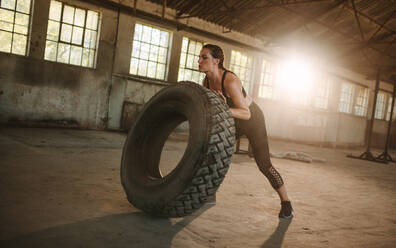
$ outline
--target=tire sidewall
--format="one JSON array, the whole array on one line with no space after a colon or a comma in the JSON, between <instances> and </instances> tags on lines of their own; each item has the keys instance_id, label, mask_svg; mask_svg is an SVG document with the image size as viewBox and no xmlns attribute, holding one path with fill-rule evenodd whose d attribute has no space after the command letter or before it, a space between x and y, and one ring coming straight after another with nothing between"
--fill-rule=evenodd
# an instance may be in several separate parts
<instances>
[{"instance_id":1,"label":"tire sidewall","mask_svg":"<svg viewBox=\"0 0 396 248\"><path fill-rule=\"evenodd\" d=\"M129 133L124 146L121 167L121 180L125 191L131 203L138 207L149 208L161 208L180 194L187 187L203 160L206 153L209 134L208 117L207 109L209 103L202 93L202 89L191 84L179 83L179 84L166 87L159 92L147 102ZM145 135L155 136L147 125L151 126L162 112L168 113L172 108L177 114L184 115L189 123L189 139L187 147L183 157L174 170L164 178L156 179L149 177L142 172L142 168L146 165L136 162L144 160L146 155L144 150L139 150L138 140ZM133 159L139 156L141 159Z\"/></svg>"}]
</instances>

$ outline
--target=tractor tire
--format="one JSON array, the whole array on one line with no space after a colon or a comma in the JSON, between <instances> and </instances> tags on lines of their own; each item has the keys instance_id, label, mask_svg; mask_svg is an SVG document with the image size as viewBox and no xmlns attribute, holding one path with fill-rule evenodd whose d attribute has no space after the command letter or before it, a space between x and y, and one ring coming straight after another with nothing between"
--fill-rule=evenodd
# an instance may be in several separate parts
<instances>
[{"instance_id":1,"label":"tractor tire","mask_svg":"<svg viewBox=\"0 0 396 248\"><path fill-rule=\"evenodd\" d=\"M202 206L208 201L208 197L213 196L222 182L228 170L234 150L235 136L234 120L228 107L222 99L211 91L193 82L185 81L163 88L146 103L139 115L136 122L129 132L124 145L121 164L121 182L130 203L136 207L151 215L166 217L180 217L188 215ZM189 134L188 145L182 158L173 171L163 177L159 168L159 162L164 144L171 132L183 121L189 121Z\"/></svg>"}]
</instances>

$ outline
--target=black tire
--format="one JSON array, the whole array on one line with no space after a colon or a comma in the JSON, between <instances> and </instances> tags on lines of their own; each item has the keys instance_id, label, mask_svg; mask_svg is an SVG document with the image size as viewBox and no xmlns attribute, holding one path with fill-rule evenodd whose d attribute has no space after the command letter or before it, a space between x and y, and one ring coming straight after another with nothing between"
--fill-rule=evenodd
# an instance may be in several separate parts
<instances>
[{"instance_id":1,"label":"black tire","mask_svg":"<svg viewBox=\"0 0 396 248\"><path fill-rule=\"evenodd\" d=\"M121 181L129 201L136 207L150 214L165 217L179 217L187 215L199 208L207 201L209 196L214 195L224 178L228 170L234 150L235 134L234 120L228 107L221 98L209 90L193 82L180 82L174 85L166 87L160 91L147 102L130 131L125 142L122 156L121 169ZM182 158L174 170L162 178L159 168L159 162L163 146L169 135L179 124L188 119L190 133L187 148Z\"/></svg>"}]
</instances>

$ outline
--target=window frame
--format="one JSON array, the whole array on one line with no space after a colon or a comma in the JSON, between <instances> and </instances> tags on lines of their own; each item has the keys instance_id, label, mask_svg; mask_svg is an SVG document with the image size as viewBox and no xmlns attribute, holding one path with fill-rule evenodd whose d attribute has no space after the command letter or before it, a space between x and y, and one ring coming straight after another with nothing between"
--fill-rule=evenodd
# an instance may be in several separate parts
<instances>
[{"instance_id":1,"label":"window frame","mask_svg":"<svg viewBox=\"0 0 396 248\"><path fill-rule=\"evenodd\" d=\"M341 84L339 101L338 104L338 112L348 114L352 114L354 96L355 92L355 86L353 83L347 82L342 82ZM350 86L351 91L347 100L350 100L348 101L342 101L343 99L343 92L342 88L345 84L345 86ZM345 108L341 109L341 105L346 103L347 104ZM344 109L347 109L345 112Z\"/></svg>"},{"instance_id":2,"label":"window frame","mask_svg":"<svg viewBox=\"0 0 396 248\"><path fill-rule=\"evenodd\" d=\"M369 88L367 87L360 86L358 91L356 97L353 108L353 113L354 115L363 117L367 116L370 92ZM365 92L363 96L361 96L362 89ZM358 99L362 99L362 104L359 103L360 100ZM363 113L357 113L361 111L362 109Z\"/></svg>"},{"instance_id":3,"label":"window frame","mask_svg":"<svg viewBox=\"0 0 396 248\"><path fill-rule=\"evenodd\" d=\"M386 92L379 90L377 95L375 112L374 113L374 119L379 120L385 120L387 108L387 101L388 95ZM383 101L379 100L382 98L379 98L380 95L383 96ZM380 103L381 103L383 104L379 104ZM382 107L380 106L382 105ZM380 101L382 102L379 102Z\"/></svg>"},{"instance_id":4,"label":"window frame","mask_svg":"<svg viewBox=\"0 0 396 248\"><path fill-rule=\"evenodd\" d=\"M99 46L101 27L102 18L102 14L100 11L91 9L86 7L82 7L74 4L66 3L62 1L58 0L50 0L50 8L53 1L61 3L61 10L60 17L59 21L51 19L49 15L48 17L47 32L45 40L46 46L45 44L44 60L59 63L91 69L95 69L97 65L97 61ZM73 31L71 33L70 42L66 42L61 40L62 32L63 28L63 24L71 26L72 30L75 26L83 29L81 40L81 45L73 43ZM58 56L59 44L64 44L65 46L70 45L68 62L59 61ZM59 28L57 41L48 39L49 33L48 29L50 24L50 21L59 23ZM96 32L95 43L94 48L84 46L85 40L86 30ZM46 58L47 42L52 42L56 43L56 51L55 60L50 59ZM71 63L72 49L73 45L75 47L81 48L81 57L80 64ZM97 14L97 21L96 30L87 27L88 12L93 12ZM66 6L69 7L74 8L73 23L64 22L63 18L64 14L64 10ZM84 23L83 27L79 26L74 23L76 9L82 10L85 12ZM94 53L92 61L92 65L90 59L90 53L88 53L88 60L87 65L83 65L84 49L93 50Z\"/></svg>"},{"instance_id":5,"label":"window frame","mask_svg":"<svg viewBox=\"0 0 396 248\"><path fill-rule=\"evenodd\" d=\"M314 104L313 104L316 109L324 110L328 110L329 106L329 102L332 90L333 81L334 82L330 76L325 76L321 77L317 77L317 79L320 78L325 78L319 82L319 87L317 87L314 91L315 93L313 101L314 101Z\"/></svg>"},{"instance_id":6,"label":"window frame","mask_svg":"<svg viewBox=\"0 0 396 248\"><path fill-rule=\"evenodd\" d=\"M392 103L393 99L392 95L388 95L387 100L387 109L385 117L385 120L388 121L390 120L390 115L392 108ZM394 117L394 113L392 115L392 119L394 119L395 115ZM395 111L395 107L393 110L393 112Z\"/></svg>"},{"instance_id":7,"label":"window frame","mask_svg":"<svg viewBox=\"0 0 396 248\"><path fill-rule=\"evenodd\" d=\"M252 77L254 69L254 56L253 56L247 52L243 52L239 50L235 49L231 49L230 63L229 61L230 70L234 72L238 77L241 81L242 85L247 92L248 94L252 95L253 89L253 82L252 84L253 79ZM235 52L239 52L242 56L246 56L247 58L247 64L249 60L249 58L251 63L250 67L246 66L243 66L233 63L233 53ZM245 72L243 76L236 72L234 67L236 66L242 68L246 71ZM249 75L249 80L250 81L246 82L245 75ZM247 84L248 87L246 87L246 83ZM237 70L240 71L240 69Z\"/></svg>"},{"instance_id":8,"label":"window frame","mask_svg":"<svg viewBox=\"0 0 396 248\"><path fill-rule=\"evenodd\" d=\"M131 51L129 59L130 63L129 70L128 72L129 76L145 79L154 80L165 82L168 80L169 72L169 66L171 55L172 49L173 31L162 26L158 24L154 24L142 21L138 20L140 21L136 21L133 27L133 34L131 46ZM158 50L157 61L150 61L150 50L152 45L154 45L160 48L166 48L160 45L152 44L152 43L144 42L141 40L135 40L136 34L136 26L138 25L146 26L160 31L168 33L168 40L166 50L165 63L159 62L159 52ZM156 62L156 68L155 73L157 76L157 68L158 64L164 64L164 76L161 80L155 76L150 78L147 74L148 74L149 66L149 62ZM134 50L134 45L135 41L142 43L148 44L149 46L148 58L144 59L140 58L141 49L139 47L139 57L133 56ZM143 60L147 62L146 75L139 75L139 61ZM136 74L131 73L132 67L132 60L136 58L138 63L136 69ZM143 27L142 29L142 37L143 35ZM161 40L161 34L160 37Z\"/></svg>"},{"instance_id":9,"label":"window frame","mask_svg":"<svg viewBox=\"0 0 396 248\"><path fill-rule=\"evenodd\" d=\"M205 74L201 72L199 72L199 68L195 69L193 68L195 63L196 63L198 67L199 51L197 56L197 54L189 54L190 42L192 41L196 43L200 43L201 43L203 47L206 43L198 39L194 39L187 36L183 35L180 53L180 58L178 70L177 81L184 81L186 80L195 82L201 85L202 84L202 80L205 78ZM187 60L189 55L193 55L193 64L192 68L187 67ZM194 72L198 72L199 77L198 82L194 81L194 75L193 77ZM187 45L186 52L183 52L183 43L186 38L187 40ZM191 71L191 78L186 78L185 70ZM181 71L184 70L183 75L183 77L181 77ZM184 53L185 58L183 63L182 59ZM195 53L196 51L196 47L195 47L194 51Z\"/></svg>"},{"instance_id":10,"label":"window frame","mask_svg":"<svg viewBox=\"0 0 396 248\"><path fill-rule=\"evenodd\" d=\"M262 60L262 64L260 74L260 79L258 87L258 98L267 99L275 99L275 87L277 75L277 65L275 61L266 59L267 58L263 58ZM268 93L268 89L270 89L270 93ZM268 77L270 82L267 82ZM267 68L269 67L270 69Z\"/></svg>"},{"instance_id":11,"label":"window frame","mask_svg":"<svg viewBox=\"0 0 396 248\"><path fill-rule=\"evenodd\" d=\"M0 31L4 32L11 33L11 37L10 50L9 52L4 51L0 51L0 53L13 54L13 55L22 56L26 57L29 56L29 51L31 35L32 24L32 20L34 4L34 0L29 0L30 2L29 11L28 13L17 11L18 1L19 0L15 0L15 7L14 9L10 9L3 7L1 7L1 2L4 0L0 0L0 9L2 9L14 12L14 16L12 26L12 31L5 30L1 29ZM15 32L15 26L17 25L15 22L17 13L21 14L28 15L28 20L26 34ZM25 43L26 42L24 49L26 49L25 50L24 54L15 53L11 52L13 51L14 36L15 34L20 35L22 35L26 37Z\"/></svg>"}]
</instances>

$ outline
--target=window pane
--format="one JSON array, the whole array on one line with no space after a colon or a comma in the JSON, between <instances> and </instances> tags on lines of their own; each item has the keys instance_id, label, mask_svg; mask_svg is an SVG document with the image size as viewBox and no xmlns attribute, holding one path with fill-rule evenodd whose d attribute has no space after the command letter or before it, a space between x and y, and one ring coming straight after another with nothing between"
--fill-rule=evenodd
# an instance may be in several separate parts
<instances>
[{"instance_id":1,"label":"window pane","mask_svg":"<svg viewBox=\"0 0 396 248\"><path fill-rule=\"evenodd\" d=\"M97 33L96 31L86 30L85 33L84 43L84 47L91 48L96 48L96 41Z\"/></svg>"},{"instance_id":2,"label":"window pane","mask_svg":"<svg viewBox=\"0 0 396 248\"><path fill-rule=\"evenodd\" d=\"M178 76L178 80L176 81L183 81L184 79L184 72L185 70L181 68L179 68Z\"/></svg>"},{"instance_id":3,"label":"window pane","mask_svg":"<svg viewBox=\"0 0 396 248\"><path fill-rule=\"evenodd\" d=\"M168 47L168 43L169 35L167 32L161 31L160 45L163 47Z\"/></svg>"},{"instance_id":4,"label":"window pane","mask_svg":"<svg viewBox=\"0 0 396 248\"><path fill-rule=\"evenodd\" d=\"M148 65L148 69L147 76L150 77L155 78L156 74L156 64L158 63L153 62L149 62Z\"/></svg>"},{"instance_id":5,"label":"window pane","mask_svg":"<svg viewBox=\"0 0 396 248\"><path fill-rule=\"evenodd\" d=\"M12 53L20 55L25 55L26 51L26 42L27 38L25 35L15 34L14 33L12 48Z\"/></svg>"},{"instance_id":6,"label":"window pane","mask_svg":"<svg viewBox=\"0 0 396 248\"><path fill-rule=\"evenodd\" d=\"M180 68L185 68L186 60L186 53L181 53L180 60Z\"/></svg>"},{"instance_id":7,"label":"window pane","mask_svg":"<svg viewBox=\"0 0 396 248\"><path fill-rule=\"evenodd\" d=\"M164 48L160 47L161 40L161 36L163 31L154 27L140 24L135 24L134 39L132 45L131 60L130 69L130 73L144 77L155 78L163 80L165 73L167 51L167 47ZM163 65L160 64L162 61Z\"/></svg>"},{"instance_id":8,"label":"window pane","mask_svg":"<svg viewBox=\"0 0 396 248\"><path fill-rule=\"evenodd\" d=\"M61 43L59 43L58 48L57 61L64 63L68 63L69 62L70 52L70 45Z\"/></svg>"},{"instance_id":9,"label":"window pane","mask_svg":"<svg viewBox=\"0 0 396 248\"><path fill-rule=\"evenodd\" d=\"M61 35L60 40L66 42L70 42L71 40L72 31L72 27L71 25L63 24L62 23Z\"/></svg>"},{"instance_id":10,"label":"window pane","mask_svg":"<svg viewBox=\"0 0 396 248\"><path fill-rule=\"evenodd\" d=\"M188 54L187 57L186 66L187 68L191 68L193 67L193 63L194 57L192 55Z\"/></svg>"},{"instance_id":11,"label":"window pane","mask_svg":"<svg viewBox=\"0 0 396 248\"><path fill-rule=\"evenodd\" d=\"M13 31L14 15L15 12L3 9L0 9L0 30L10 31L11 32Z\"/></svg>"},{"instance_id":12,"label":"window pane","mask_svg":"<svg viewBox=\"0 0 396 248\"><path fill-rule=\"evenodd\" d=\"M143 26L142 42L143 41L147 43L149 43L151 40L151 34L152 28L148 26Z\"/></svg>"},{"instance_id":13,"label":"window pane","mask_svg":"<svg viewBox=\"0 0 396 248\"><path fill-rule=\"evenodd\" d=\"M152 34L151 40L151 44L157 45L157 47L160 43L160 32L161 34L160 30L156 29L153 29Z\"/></svg>"},{"instance_id":14,"label":"window pane","mask_svg":"<svg viewBox=\"0 0 396 248\"><path fill-rule=\"evenodd\" d=\"M138 41L134 41L133 43L132 52L132 56L138 58L140 55L140 49L141 43Z\"/></svg>"},{"instance_id":15,"label":"window pane","mask_svg":"<svg viewBox=\"0 0 396 248\"><path fill-rule=\"evenodd\" d=\"M83 28L75 27L73 27L72 43L74 44L81 45L82 45L83 33Z\"/></svg>"},{"instance_id":16,"label":"window pane","mask_svg":"<svg viewBox=\"0 0 396 248\"><path fill-rule=\"evenodd\" d=\"M49 20L48 22L47 35L47 39L49 40L58 41L59 39L59 26L60 28L59 22L57 22Z\"/></svg>"},{"instance_id":17,"label":"window pane","mask_svg":"<svg viewBox=\"0 0 396 248\"><path fill-rule=\"evenodd\" d=\"M56 61L56 55L57 43L52 41L46 41L45 54L45 59L48 60L52 61Z\"/></svg>"},{"instance_id":18,"label":"window pane","mask_svg":"<svg viewBox=\"0 0 396 248\"><path fill-rule=\"evenodd\" d=\"M195 50L195 42L191 41L188 48L188 53L190 54L194 54Z\"/></svg>"},{"instance_id":19,"label":"window pane","mask_svg":"<svg viewBox=\"0 0 396 248\"><path fill-rule=\"evenodd\" d=\"M148 60L149 54L149 50L150 48L149 44L143 43L142 42L141 47L140 58L143 59Z\"/></svg>"},{"instance_id":20,"label":"window pane","mask_svg":"<svg viewBox=\"0 0 396 248\"><path fill-rule=\"evenodd\" d=\"M15 25L14 32L15 32L27 35L28 31L29 21L29 15L18 13L16 13L15 20Z\"/></svg>"},{"instance_id":21,"label":"window pane","mask_svg":"<svg viewBox=\"0 0 396 248\"><path fill-rule=\"evenodd\" d=\"M251 64L251 57L238 51L232 51L231 58L232 63L230 63L230 67L233 72L239 77L241 81L243 86L247 92L251 93L250 81L251 69L252 71Z\"/></svg>"},{"instance_id":22,"label":"window pane","mask_svg":"<svg viewBox=\"0 0 396 248\"><path fill-rule=\"evenodd\" d=\"M12 37L12 33L7 32L3 31L0 30L0 51L3 52L7 52L7 53L11 52L11 45Z\"/></svg>"},{"instance_id":23,"label":"window pane","mask_svg":"<svg viewBox=\"0 0 396 248\"><path fill-rule=\"evenodd\" d=\"M193 80L195 82L199 82L199 72L195 71L193 71L192 81Z\"/></svg>"},{"instance_id":24,"label":"window pane","mask_svg":"<svg viewBox=\"0 0 396 248\"><path fill-rule=\"evenodd\" d=\"M197 43L195 49L195 53L193 54L199 55L200 52L202 48L202 43L198 42Z\"/></svg>"},{"instance_id":25,"label":"window pane","mask_svg":"<svg viewBox=\"0 0 396 248\"><path fill-rule=\"evenodd\" d=\"M131 61L130 70L130 74L137 74L137 72L139 60L135 58L132 58Z\"/></svg>"},{"instance_id":26,"label":"window pane","mask_svg":"<svg viewBox=\"0 0 396 248\"><path fill-rule=\"evenodd\" d=\"M157 67L157 71L156 78L162 80L166 79L165 78L165 65L163 64L158 64Z\"/></svg>"},{"instance_id":27,"label":"window pane","mask_svg":"<svg viewBox=\"0 0 396 248\"><path fill-rule=\"evenodd\" d=\"M64 6L63 15L63 21L64 23L73 24L74 18L74 14L75 8L70 6Z\"/></svg>"},{"instance_id":28,"label":"window pane","mask_svg":"<svg viewBox=\"0 0 396 248\"><path fill-rule=\"evenodd\" d=\"M89 67L90 61L89 62L90 58L90 54L91 50L87 48L83 48L83 55L82 62L82 66L87 67Z\"/></svg>"},{"instance_id":29,"label":"window pane","mask_svg":"<svg viewBox=\"0 0 396 248\"><path fill-rule=\"evenodd\" d=\"M73 46L72 45L71 49L70 64L79 65L81 65L82 57L82 49L81 47Z\"/></svg>"},{"instance_id":30,"label":"window pane","mask_svg":"<svg viewBox=\"0 0 396 248\"><path fill-rule=\"evenodd\" d=\"M60 2L56 1L51 1L50 9L49 14L49 19L53 20L60 21L61 17L62 4Z\"/></svg>"},{"instance_id":31,"label":"window pane","mask_svg":"<svg viewBox=\"0 0 396 248\"><path fill-rule=\"evenodd\" d=\"M134 40L138 40L140 41L142 37L143 28L142 25L138 24L135 25L134 36Z\"/></svg>"},{"instance_id":32,"label":"window pane","mask_svg":"<svg viewBox=\"0 0 396 248\"><path fill-rule=\"evenodd\" d=\"M47 37L46 50L45 59L52 60L54 56L56 62L69 63L75 65L87 67L94 67L96 54L96 50L98 37L97 27L99 16L96 12L71 6L52 0L50 10L50 20L48 22ZM54 55L54 47L57 47L57 53ZM87 27L94 27L91 29L87 29ZM49 42L47 41L55 41L55 43ZM60 21L54 21L54 19L58 20ZM62 22L60 20L62 16Z\"/></svg>"},{"instance_id":33,"label":"window pane","mask_svg":"<svg viewBox=\"0 0 396 248\"><path fill-rule=\"evenodd\" d=\"M97 30L98 25L98 21L99 17L97 13L92 11L88 11L87 16L87 20L86 27L93 30Z\"/></svg>"},{"instance_id":34,"label":"window pane","mask_svg":"<svg viewBox=\"0 0 396 248\"><path fill-rule=\"evenodd\" d=\"M81 27L84 27L85 17L85 12L87 11L80 9L76 9L75 13L75 17L74 24Z\"/></svg>"},{"instance_id":35,"label":"window pane","mask_svg":"<svg viewBox=\"0 0 396 248\"><path fill-rule=\"evenodd\" d=\"M192 70L185 70L185 79L187 80L191 80L192 78Z\"/></svg>"},{"instance_id":36,"label":"window pane","mask_svg":"<svg viewBox=\"0 0 396 248\"><path fill-rule=\"evenodd\" d=\"M146 76L147 74L146 75L147 70L147 66L148 62L144 60L139 60L138 71L138 75L142 76Z\"/></svg>"},{"instance_id":37,"label":"window pane","mask_svg":"<svg viewBox=\"0 0 396 248\"><path fill-rule=\"evenodd\" d=\"M159 57L158 62L162 63L166 63L167 55L167 49L165 48L160 47L159 50Z\"/></svg>"},{"instance_id":38,"label":"window pane","mask_svg":"<svg viewBox=\"0 0 396 248\"><path fill-rule=\"evenodd\" d=\"M158 59L159 47L157 46L151 45L150 48L150 55L149 60L151 61L155 61L155 63Z\"/></svg>"},{"instance_id":39,"label":"window pane","mask_svg":"<svg viewBox=\"0 0 396 248\"><path fill-rule=\"evenodd\" d=\"M16 10L20 12L22 12L28 14L30 13L30 10L31 0L18 0Z\"/></svg>"},{"instance_id":40,"label":"window pane","mask_svg":"<svg viewBox=\"0 0 396 248\"><path fill-rule=\"evenodd\" d=\"M94 67L94 63L95 59L96 51L92 49L90 49L89 58L89 67Z\"/></svg>"},{"instance_id":41,"label":"window pane","mask_svg":"<svg viewBox=\"0 0 396 248\"><path fill-rule=\"evenodd\" d=\"M6 8L13 10L15 10L15 6L16 2L15 0L3 0L1 1L0 1L1 3L1 7Z\"/></svg>"},{"instance_id":42,"label":"window pane","mask_svg":"<svg viewBox=\"0 0 396 248\"><path fill-rule=\"evenodd\" d=\"M193 59L193 69L198 71L199 69L198 58L199 60L198 56L194 56Z\"/></svg>"},{"instance_id":43,"label":"window pane","mask_svg":"<svg viewBox=\"0 0 396 248\"><path fill-rule=\"evenodd\" d=\"M182 46L182 51L183 53L187 53L187 51L188 43L189 39L185 37L183 37Z\"/></svg>"}]
</instances>

